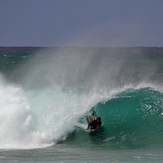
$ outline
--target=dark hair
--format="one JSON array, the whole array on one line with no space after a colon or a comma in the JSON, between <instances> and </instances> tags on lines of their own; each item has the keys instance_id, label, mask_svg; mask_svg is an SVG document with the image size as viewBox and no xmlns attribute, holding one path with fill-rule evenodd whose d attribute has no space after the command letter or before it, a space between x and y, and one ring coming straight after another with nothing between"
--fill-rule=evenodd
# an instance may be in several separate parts
<instances>
[{"instance_id":1,"label":"dark hair","mask_svg":"<svg viewBox=\"0 0 163 163\"><path fill-rule=\"evenodd\" d=\"M101 117L97 117L97 120L98 118L101 122Z\"/></svg>"}]
</instances>

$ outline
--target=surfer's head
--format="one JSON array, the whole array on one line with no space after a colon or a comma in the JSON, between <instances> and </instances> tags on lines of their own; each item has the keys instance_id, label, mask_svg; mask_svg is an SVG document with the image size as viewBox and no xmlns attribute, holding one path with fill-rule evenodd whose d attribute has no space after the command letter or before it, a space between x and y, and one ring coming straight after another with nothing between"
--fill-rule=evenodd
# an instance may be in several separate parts
<instances>
[{"instance_id":1,"label":"surfer's head","mask_svg":"<svg viewBox=\"0 0 163 163\"><path fill-rule=\"evenodd\" d=\"M101 121L101 117L97 117L97 121L100 122Z\"/></svg>"}]
</instances>

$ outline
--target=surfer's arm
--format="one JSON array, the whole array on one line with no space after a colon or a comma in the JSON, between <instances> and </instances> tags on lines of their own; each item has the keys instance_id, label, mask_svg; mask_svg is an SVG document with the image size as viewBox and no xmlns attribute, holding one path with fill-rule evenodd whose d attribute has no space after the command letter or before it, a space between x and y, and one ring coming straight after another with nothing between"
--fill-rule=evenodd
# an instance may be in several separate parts
<instances>
[{"instance_id":1,"label":"surfer's arm","mask_svg":"<svg viewBox=\"0 0 163 163\"><path fill-rule=\"evenodd\" d=\"M94 114L90 114L92 115L88 116L88 122L90 123L95 120L95 118Z\"/></svg>"},{"instance_id":2,"label":"surfer's arm","mask_svg":"<svg viewBox=\"0 0 163 163\"><path fill-rule=\"evenodd\" d=\"M89 115L88 118L88 122L91 123L91 119Z\"/></svg>"},{"instance_id":3,"label":"surfer's arm","mask_svg":"<svg viewBox=\"0 0 163 163\"><path fill-rule=\"evenodd\" d=\"M97 131L100 127L102 123L101 122L97 124L95 131Z\"/></svg>"},{"instance_id":4,"label":"surfer's arm","mask_svg":"<svg viewBox=\"0 0 163 163\"><path fill-rule=\"evenodd\" d=\"M94 119L95 121L95 117L94 114L91 115L93 121Z\"/></svg>"}]
</instances>

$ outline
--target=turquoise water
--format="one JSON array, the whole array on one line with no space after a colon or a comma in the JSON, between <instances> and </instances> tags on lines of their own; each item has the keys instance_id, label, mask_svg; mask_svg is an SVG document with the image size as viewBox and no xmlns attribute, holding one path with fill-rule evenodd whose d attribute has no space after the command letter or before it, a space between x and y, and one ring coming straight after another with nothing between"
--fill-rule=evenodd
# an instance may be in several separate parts
<instances>
[{"instance_id":1,"label":"turquoise water","mask_svg":"<svg viewBox=\"0 0 163 163\"><path fill-rule=\"evenodd\" d=\"M150 88L142 88L137 90L129 89L124 91L118 94L113 98L103 103L99 103L90 110L95 111L98 116L102 117L103 124L98 133L87 133L78 127L67 139L64 143L72 145L72 144L76 145L80 144L80 146L98 146L103 147L110 150L113 149L153 149L162 148L163 140L162 141L163 129L162 104L163 94L158 91L153 90ZM81 123L86 121L84 116L80 120Z\"/></svg>"},{"instance_id":2,"label":"turquoise water","mask_svg":"<svg viewBox=\"0 0 163 163\"><path fill-rule=\"evenodd\" d=\"M163 71L163 48L0 48L0 104L1 108L0 115L0 161L3 162L101 162L122 162L134 162L162 162L163 137L163 91L162 87ZM97 133L90 133L85 130L87 126L87 117L93 110L97 116L102 117L102 125Z\"/></svg>"}]
</instances>

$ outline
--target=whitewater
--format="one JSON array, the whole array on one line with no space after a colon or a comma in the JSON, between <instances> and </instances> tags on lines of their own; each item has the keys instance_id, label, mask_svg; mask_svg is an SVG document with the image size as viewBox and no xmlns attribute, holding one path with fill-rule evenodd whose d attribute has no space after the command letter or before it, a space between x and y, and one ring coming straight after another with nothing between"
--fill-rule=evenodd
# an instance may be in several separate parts
<instances>
[{"instance_id":1,"label":"whitewater","mask_svg":"<svg viewBox=\"0 0 163 163\"><path fill-rule=\"evenodd\" d=\"M163 157L159 151L163 148L163 91L162 87L163 71L163 48L1 48L0 51L0 119L0 159L4 161L10 161L15 158L14 151L22 158L21 162L34 162L42 159L46 162L51 161L75 162L80 160L81 162L93 160L99 162L113 161L122 162L153 162L155 157L159 163ZM87 116L94 111L96 116L102 117L102 125L97 133L89 133L85 130L87 126ZM25 157L27 154L35 159L29 160ZM124 159L128 152L129 160ZM134 155L130 150L135 151ZM90 153L93 149L94 154ZM42 157L39 152L43 153ZM16 156L15 162L18 161ZM21 155L18 154L21 150ZM49 154L51 159L49 161Z\"/></svg>"}]
</instances>

